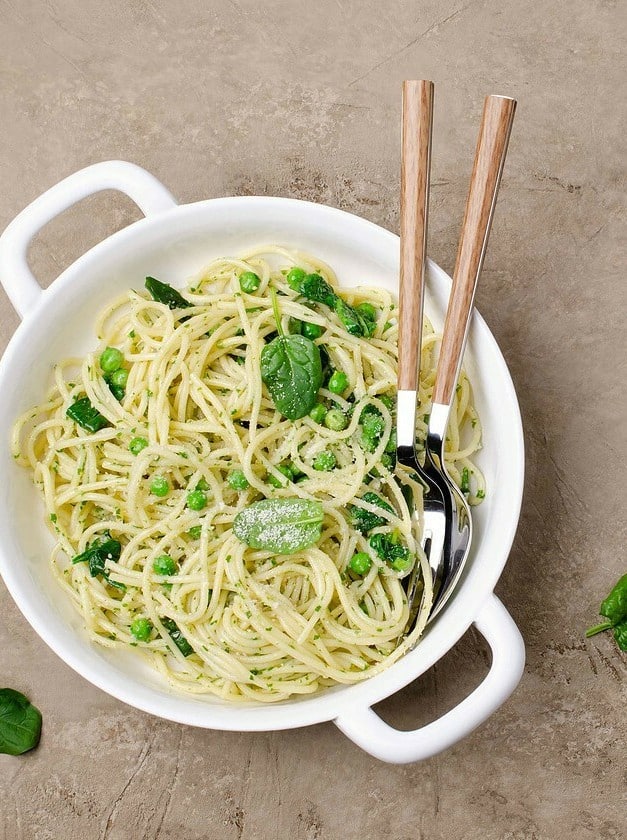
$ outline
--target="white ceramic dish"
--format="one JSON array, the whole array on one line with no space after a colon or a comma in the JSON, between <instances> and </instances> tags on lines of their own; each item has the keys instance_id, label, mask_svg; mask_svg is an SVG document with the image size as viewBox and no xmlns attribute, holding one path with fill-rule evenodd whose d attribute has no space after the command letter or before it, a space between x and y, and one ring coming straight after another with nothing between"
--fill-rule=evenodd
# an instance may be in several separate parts
<instances>
[{"instance_id":1,"label":"white ceramic dish","mask_svg":"<svg viewBox=\"0 0 627 840\"><path fill-rule=\"evenodd\" d=\"M483 721L508 697L519 681L524 663L524 645L515 623L492 592L507 559L518 521L523 485L523 437L518 403L505 362L485 322L475 313L470 333L466 364L483 424L485 447L480 459L489 490L484 503L475 511L476 537L469 563L457 591L441 615L429 627L417 648L382 674L357 685L330 689L317 695L275 704L229 705L212 698L187 697L171 689L133 652L106 651L90 643L70 602L50 574L49 559L52 539L43 521L43 507L27 472L14 464L8 442L12 424L19 413L39 401L50 385L52 362L93 347L95 314L117 294L131 286L141 287L147 274L178 284L216 256L237 254L257 244L276 243L302 248L323 258L335 268L342 286L380 284L397 289L399 238L368 221L329 207L281 198L251 197L222 198L178 206L168 191L147 172L129 163L113 161L93 165L65 179L36 200L15 219L0 238L0 279L22 320L0 363L0 465L3 479L0 492L0 572L19 609L44 641L68 664L89 681L124 702L158 716L194 726L235 731L280 730L331 720L359 746L384 761L399 763L415 761L437 753L463 737ZM435 664L459 639L473 622L492 648L492 668L478 688L444 716L415 731L399 732L383 722L370 706L402 688ZM43 292L28 268L26 254L29 241L49 220L82 198L103 189L117 189L132 197L147 217L106 239L70 266ZM449 277L433 263L429 264L426 311L440 327L450 286Z\"/></svg>"}]
</instances>

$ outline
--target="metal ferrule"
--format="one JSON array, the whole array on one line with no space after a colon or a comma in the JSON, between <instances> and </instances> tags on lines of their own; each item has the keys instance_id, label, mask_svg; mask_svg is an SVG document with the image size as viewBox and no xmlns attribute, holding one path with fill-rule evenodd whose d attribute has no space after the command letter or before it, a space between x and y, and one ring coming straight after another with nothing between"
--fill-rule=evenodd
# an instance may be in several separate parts
<instances>
[{"instance_id":1,"label":"metal ferrule","mask_svg":"<svg viewBox=\"0 0 627 840\"><path fill-rule=\"evenodd\" d=\"M440 461L443 457L445 438L450 412L450 405L444 404L434 403L431 408L427 434L427 447L435 462L437 467L441 467Z\"/></svg>"}]
</instances>

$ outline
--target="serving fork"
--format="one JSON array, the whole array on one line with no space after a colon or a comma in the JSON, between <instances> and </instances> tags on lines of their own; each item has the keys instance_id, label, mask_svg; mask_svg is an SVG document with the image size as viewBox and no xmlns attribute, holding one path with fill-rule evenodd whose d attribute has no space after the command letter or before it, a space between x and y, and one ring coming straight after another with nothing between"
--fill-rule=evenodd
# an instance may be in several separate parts
<instances>
[{"instance_id":1,"label":"serving fork","mask_svg":"<svg viewBox=\"0 0 627 840\"><path fill-rule=\"evenodd\" d=\"M429 621L437 615L453 592L469 554L472 537L472 519L467 500L448 474L444 456L446 432L472 315L474 298L486 248L516 105L515 99L499 96L486 96L477 145L434 383L425 447L424 467L420 465L415 448L415 428L424 289L431 128L433 105L433 83L421 81L403 83L403 156L401 183L401 271L399 305L399 363L397 413L397 461L401 469L414 469L424 487L421 544L432 570L434 595ZM416 613L417 571L416 567L409 579L407 590L411 624ZM416 173L412 186L412 172Z\"/></svg>"}]
</instances>

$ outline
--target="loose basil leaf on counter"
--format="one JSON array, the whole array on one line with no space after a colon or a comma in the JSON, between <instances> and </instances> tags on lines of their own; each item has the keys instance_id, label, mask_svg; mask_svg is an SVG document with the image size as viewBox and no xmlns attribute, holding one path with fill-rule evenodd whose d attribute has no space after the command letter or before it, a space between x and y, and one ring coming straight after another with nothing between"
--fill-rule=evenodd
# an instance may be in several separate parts
<instances>
[{"instance_id":1,"label":"loose basil leaf on counter","mask_svg":"<svg viewBox=\"0 0 627 840\"><path fill-rule=\"evenodd\" d=\"M18 756L36 747L40 738L42 719L41 713L24 695L17 691L9 688L2 688L0 692L0 753Z\"/></svg>"},{"instance_id":2,"label":"loose basil leaf on counter","mask_svg":"<svg viewBox=\"0 0 627 840\"><path fill-rule=\"evenodd\" d=\"M277 410L287 418L293 420L303 417L312 409L316 401L318 391L322 384L322 363L319 349L312 340L301 335L285 335L281 326L275 290L271 290L275 318L279 335L262 349L260 365L262 381L266 384Z\"/></svg>"},{"instance_id":3,"label":"loose basil leaf on counter","mask_svg":"<svg viewBox=\"0 0 627 840\"><path fill-rule=\"evenodd\" d=\"M152 277L146 277L145 286L154 300L167 305L172 310L191 307L193 304L188 301L174 288Z\"/></svg>"},{"instance_id":4,"label":"loose basil leaf on counter","mask_svg":"<svg viewBox=\"0 0 627 840\"><path fill-rule=\"evenodd\" d=\"M243 510L234 518L233 531L236 536L252 548L270 551L276 554L292 554L310 547L320 539L324 513L320 502L291 497L289 498L264 499L254 503Z\"/></svg>"},{"instance_id":5,"label":"loose basil leaf on counter","mask_svg":"<svg viewBox=\"0 0 627 840\"><path fill-rule=\"evenodd\" d=\"M107 419L92 405L88 397L86 396L78 399L66 409L66 416L71 419L84 429L91 432L96 432L105 427L111 425Z\"/></svg>"}]
</instances>

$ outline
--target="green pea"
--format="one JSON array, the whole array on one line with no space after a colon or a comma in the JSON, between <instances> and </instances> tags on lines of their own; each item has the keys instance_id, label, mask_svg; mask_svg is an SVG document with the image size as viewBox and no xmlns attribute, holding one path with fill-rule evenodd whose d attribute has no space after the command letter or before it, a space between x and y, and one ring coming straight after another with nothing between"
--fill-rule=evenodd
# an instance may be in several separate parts
<instances>
[{"instance_id":1,"label":"green pea","mask_svg":"<svg viewBox=\"0 0 627 840\"><path fill-rule=\"evenodd\" d=\"M288 481L292 481L293 477L293 470L287 465L279 465L274 468L285 477ZM268 481L274 488L281 488L285 486L286 482L280 479L272 473L268 473Z\"/></svg>"},{"instance_id":2,"label":"green pea","mask_svg":"<svg viewBox=\"0 0 627 840\"><path fill-rule=\"evenodd\" d=\"M327 411L323 421L324 425L331 430L336 431L343 431L348 425L348 419L344 413L339 409L335 408L332 408Z\"/></svg>"},{"instance_id":3,"label":"green pea","mask_svg":"<svg viewBox=\"0 0 627 840\"><path fill-rule=\"evenodd\" d=\"M168 495L170 488L169 482L165 477L158 475L153 478L150 487L150 492L157 497L164 497Z\"/></svg>"},{"instance_id":4,"label":"green pea","mask_svg":"<svg viewBox=\"0 0 627 840\"><path fill-rule=\"evenodd\" d=\"M250 485L243 471L241 470L233 470L226 479L231 488L238 490L246 490Z\"/></svg>"},{"instance_id":5,"label":"green pea","mask_svg":"<svg viewBox=\"0 0 627 840\"><path fill-rule=\"evenodd\" d=\"M314 470L321 471L330 471L334 469L337 462L335 454L329 450L324 450L316 455L312 464Z\"/></svg>"},{"instance_id":6,"label":"green pea","mask_svg":"<svg viewBox=\"0 0 627 840\"><path fill-rule=\"evenodd\" d=\"M129 371L123 368L119 368L112 373L111 373L108 380L111 385L121 388L125 388L127 384L129 375Z\"/></svg>"},{"instance_id":7,"label":"green pea","mask_svg":"<svg viewBox=\"0 0 627 840\"><path fill-rule=\"evenodd\" d=\"M309 339L314 340L320 337L323 332L323 328L317 324L312 323L308 322L302 322L301 330L301 334Z\"/></svg>"},{"instance_id":8,"label":"green pea","mask_svg":"<svg viewBox=\"0 0 627 840\"><path fill-rule=\"evenodd\" d=\"M207 494L203 491L198 489L189 492L187 495L186 505L190 510L199 511L205 508L207 504Z\"/></svg>"},{"instance_id":9,"label":"green pea","mask_svg":"<svg viewBox=\"0 0 627 840\"><path fill-rule=\"evenodd\" d=\"M196 490L199 490L205 492L209 490L210 489L210 485L208 483L205 478L201 478L198 482L196 486Z\"/></svg>"},{"instance_id":10,"label":"green pea","mask_svg":"<svg viewBox=\"0 0 627 840\"><path fill-rule=\"evenodd\" d=\"M202 525L197 525L191 527L187 532L191 539L196 540L200 538L202 529Z\"/></svg>"},{"instance_id":11,"label":"green pea","mask_svg":"<svg viewBox=\"0 0 627 840\"><path fill-rule=\"evenodd\" d=\"M141 451L149 445L148 440L142 437L135 437L130 441L129 448L130 452L134 455L138 455Z\"/></svg>"},{"instance_id":12,"label":"green pea","mask_svg":"<svg viewBox=\"0 0 627 840\"><path fill-rule=\"evenodd\" d=\"M299 284L306 275L306 273L303 268L297 267L293 267L288 273L286 278L289 286L293 289L297 291L299 290Z\"/></svg>"},{"instance_id":13,"label":"green pea","mask_svg":"<svg viewBox=\"0 0 627 840\"><path fill-rule=\"evenodd\" d=\"M247 271L240 274L239 281L240 287L242 291L249 294L254 292L259 288L261 281L258 275L251 271Z\"/></svg>"},{"instance_id":14,"label":"green pea","mask_svg":"<svg viewBox=\"0 0 627 840\"><path fill-rule=\"evenodd\" d=\"M396 457L395 452L389 453L384 452L381 457L381 464L390 471L395 467L396 463Z\"/></svg>"},{"instance_id":15,"label":"green pea","mask_svg":"<svg viewBox=\"0 0 627 840\"><path fill-rule=\"evenodd\" d=\"M106 373L112 373L120 368L124 361L124 357L122 353L119 349L111 347L107 347L102 353L99 360L102 371Z\"/></svg>"},{"instance_id":16,"label":"green pea","mask_svg":"<svg viewBox=\"0 0 627 840\"><path fill-rule=\"evenodd\" d=\"M355 573L362 576L368 573L372 565L372 561L369 555L364 552L359 552L354 555L349 563L349 568Z\"/></svg>"},{"instance_id":17,"label":"green pea","mask_svg":"<svg viewBox=\"0 0 627 840\"><path fill-rule=\"evenodd\" d=\"M318 403L309 411L309 417L317 423L322 423L327 413L326 407L322 403Z\"/></svg>"},{"instance_id":18,"label":"green pea","mask_svg":"<svg viewBox=\"0 0 627 840\"><path fill-rule=\"evenodd\" d=\"M139 618L134 620L130 626L131 634L139 641L147 641L151 634L153 626L151 621L146 618Z\"/></svg>"},{"instance_id":19,"label":"green pea","mask_svg":"<svg viewBox=\"0 0 627 840\"><path fill-rule=\"evenodd\" d=\"M363 302L356 307L356 310L364 317L368 320L374 322L377 320L377 316L378 312L376 308L371 304L367 302Z\"/></svg>"},{"instance_id":20,"label":"green pea","mask_svg":"<svg viewBox=\"0 0 627 840\"><path fill-rule=\"evenodd\" d=\"M156 574L164 576L170 576L175 574L177 570L177 566L174 560L168 555L162 555L153 560L153 570Z\"/></svg>"},{"instance_id":21,"label":"green pea","mask_svg":"<svg viewBox=\"0 0 627 840\"><path fill-rule=\"evenodd\" d=\"M344 372L335 370L331 376L328 383L328 387L331 392L339 395L343 393L348 386L348 378Z\"/></svg>"},{"instance_id":22,"label":"green pea","mask_svg":"<svg viewBox=\"0 0 627 840\"><path fill-rule=\"evenodd\" d=\"M407 570L412 565L413 561L412 555L408 552L406 556L402 556L396 557L389 561L389 564L392 569L399 572Z\"/></svg>"}]
</instances>

